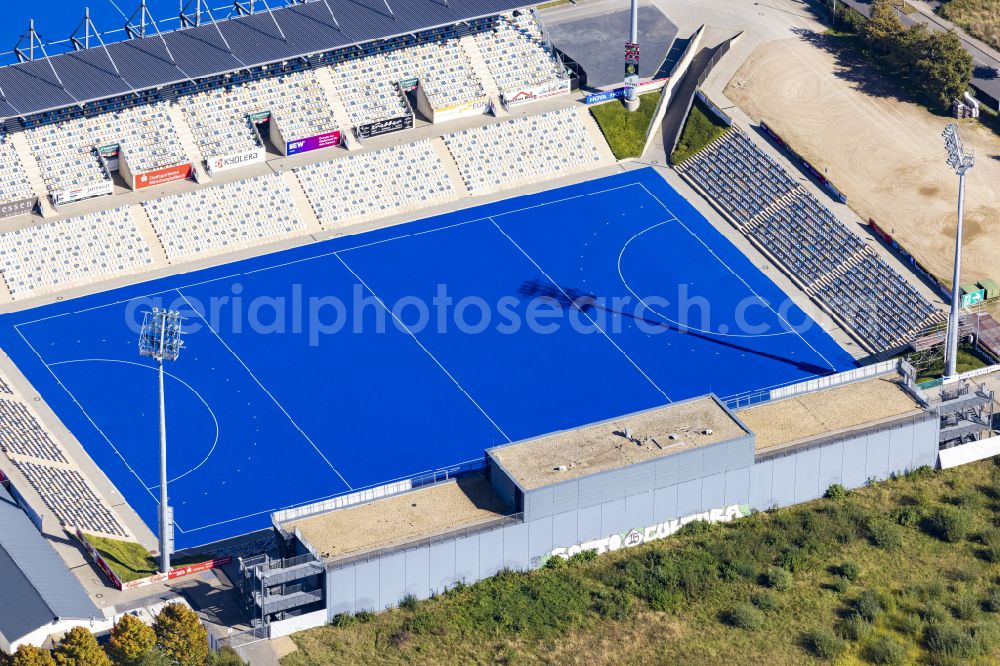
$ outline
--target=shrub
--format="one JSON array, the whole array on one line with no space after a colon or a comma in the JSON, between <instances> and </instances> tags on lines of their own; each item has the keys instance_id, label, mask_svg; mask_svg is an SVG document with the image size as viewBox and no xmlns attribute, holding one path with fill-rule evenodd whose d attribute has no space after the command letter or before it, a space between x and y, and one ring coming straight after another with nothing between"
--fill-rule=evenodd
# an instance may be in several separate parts
<instances>
[{"instance_id":1,"label":"shrub","mask_svg":"<svg viewBox=\"0 0 1000 666\"><path fill-rule=\"evenodd\" d=\"M770 567L764 575L764 581L767 586L778 591L787 591L793 586L794 580L791 572L784 568L780 567Z\"/></svg>"},{"instance_id":2,"label":"shrub","mask_svg":"<svg viewBox=\"0 0 1000 666\"><path fill-rule=\"evenodd\" d=\"M855 563L851 561L846 561L838 567L838 573L848 580L853 582L858 580L860 576L860 567Z\"/></svg>"},{"instance_id":3,"label":"shrub","mask_svg":"<svg viewBox=\"0 0 1000 666\"><path fill-rule=\"evenodd\" d=\"M761 591L752 595L750 600L753 605L762 611L769 612L776 610L779 607L777 601L773 595L765 591Z\"/></svg>"},{"instance_id":4,"label":"shrub","mask_svg":"<svg viewBox=\"0 0 1000 666\"><path fill-rule=\"evenodd\" d=\"M400 600L399 604L399 608L412 612L416 610L418 604L418 600L416 596L412 594L407 594Z\"/></svg>"},{"instance_id":5,"label":"shrub","mask_svg":"<svg viewBox=\"0 0 1000 666\"><path fill-rule=\"evenodd\" d=\"M951 609L955 617L962 620L971 620L977 617L980 609L978 600L970 594L965 594L958 597L953 605Z\"/></svg>"},{"instance_id":6,"label":"shrub","mask_svg":"<svg viewBox=\"0 0 1000 666\"><path fill-rule=\"evenodd\" d=\"M362 623L368 623L374 620L376 616L373 610L362 610L355 613L354 618L358 621Z\"/></svg>"},{"instance_id":7,"label":"shrub","mask_svg":"<svg viewBox=\"0 0 1000 666\"><path fill-rule=\"evenodd\" d=\"M560 569L565 567L567 563L566 559L560 556L551 556L544 562L544 568L549 569Z\"/></svg>"},{"instance_id":8,"label":"shrub","mask_svg":"<svg viewBox=\"0 0 1000 666\"><path fill-rule=\"evenodd\" d=\"M895 523L883 518L874 518L866 522L866 527L870 540L876 547L888 550L894 550L902 547L902 539L899 526Z\"/></svg>"},{"instance_id":9,"label":"shrub","mask_svg":"<svg viewBox=\"0 0 1000 666\"><path fill-rule=\"evenodd\" d=\"M765 619L764 615L760 610L749 604L739 604L728 611L725 615L725 621L732 626L746 630L751 631L759 629L763 626Z\"/></svg>"},{"instance_id":10,"label":"shrub","mask_svg":"<svg viewBox=\"0 0 1000 666\"><path fill-rule=\"evenodd\" d=\"M919 525L920 521L922 517L922 513L919 507L912 505L906 505L896 509L890 514L895 522L899 525L905 527L913 527Z\"/></svg>"},{"instance_id":11,"label":"shrub","mask_svg":"<svg viewBox=\"0 0 1000 666\"><path fill-rule=\"evenodd\" d=\"M884 609L885 605L879 595L874 590L864 590L855 601L854 605L854 609L858 615L868 622L873 622Z\"/></svg>"},{"instance_id":12,"label":"shrub","mask_svg":"<svg viewBox=\"0 0 1000 666\"><path fill-rule=\"evenodd\" d=\"M918 637L922 629L923 624L919 615L912 613L902 613L896 617L893 626L900 634Z\"/></svg>"},{"instance_id":13,"label":"shrub","mask_svg":"<svg viewBox=\"0 0 1000 666\"><path fill-rule=\"evenodd\" d=\"M839 594L843 594L847 592L850 588L849 580L847 578L840 576L836 576L832 584L832 589Z\"/></svg>"},{"instance_id":14,"label":"shrub","mask_svg":"<svg viewBox=\"0 0 1000 666\"><path fill-rule=\"evenodd\" d=\"M571 565L577 565L595 560L599 554L594 550L581 550L580 552L573 555L566 562Z\"/></svg>"},{"instance_id":15,"label":"shrub","mask_svg":"<svg viewBox=\"0 0 1000 666\"><path fill-rule=\"evenodd\" d=\"M984 605L985 610L995 613L1000 612L1000 588L994 587L988 590L986 599Z\"/></svg>"},{"instance_id":16,"label":"shrub","mask_svg":"<svg viewBox=\"0 0 1000 666\"><path fill-rule=\"evenodd\" d=\"M806 643L810 651L818 658L832 661L841 655L844 651L846 646L843 640L827 629L819 629L808 634L806 638Z\"/></svg>"},{"instance_id":17,"label":"shrub","mask_svg":"<svg viewBox=\"0 0 1000 666\"><path fill-rule=\"evenodd\" d=\"M351 614L346 612L342 612L334 615L330 622L331 626L342 628L349 627L355 623L355 617Z\"/></svg>"},{"instance_id":18,"label":"shrub","mask_svg":"<svg viewBox=\"0 0 1000 666\"><path fill-rule=\"evenodd\" d=\"M852 614L837 625L837 630L840 636L848 640L855 641L860 641L865 639L872 631L872 626L863 618L856 614Z\"/></svg>"},{"instance_id":19,"label":"shrub","mask_svg":"<svg viewBox=\"0 0 1000 666\"><path fill-rule=\"evenodd\" d=\"M925 603L920 612L921 617L928 623L938 623L947 621L950 617L949 611L939 602L931 600Z\"/></svg>"},{"instance_id":20,"label":"shrub","mask_svg":"<svg viewBox=\"0 0 1000 666\"><path fill-rule=\"evenodd\" d=\"M960 658L970 658L974 656L976 651L976 644L972 637L952 622L934 622L924 631L924 642L928 650L935 653Z\"/></svg>"},{"instance_id":21,"label":"shrub","mask_svg":"<svg viewBox=\"0 0 1000 666\"><path fill-rule=\"evenodd\" d=\"M726 561L721 568L721 575L726 580L732 581L742 579L747 579L751 580L757 577L757 567L753 562L743 558L734 560L731 559Z\"/></svg>"},{"instance_id":22,"label":"shrub","mask_svg":"<svg viewBox=\"0 0 1000 666\"><path fill-rule=\"evenodd\" d=\"M989 561L995 564L1000 563L1000 529L994 528L983 533L981 540L985 548L984 554Z\"/></svg>"},{"instance_id":23,"label":"shrub","mask_svg":"<svg viewBox=\"0 0 1000 666\"><path fill-rule=\"evenodd\" d=\"M824 494L824 497L831 499L840 499L847 496L848 492L842 484L831 484Z\"/></svg>"},{"instance_id":24,"label":"shrub","mask_svg":"<svg viewBox=\"0 0 1000 666\"><path fill-rule=\"evenodd\" d=\"M207 663L211 666L248 666L248 662L244 661L234 649L228 646L222 646L219 650L211 654Z\"/></svg>"},{"instance_id":25,"label":"shrub","mask_svg":"<svg viewBox=\"0 0 1000 666\"><path fill-rule=\"evenodd\" d=\"M601 617L613 620L622 620L629 616L632 610L632 597L629 595L619 590L608 590L596 593L594 601L594 609Z\"/></svg>"},{"instance_id":26,"label":"shrub","mask_svg":"<svg viewBox=\"0 0 1000 666\"><path fill-rule=\"evenodd\" d=\"M906 473L906 478L915 479L924 479L932 477L935 473L935 469L927 465L923 465L915 469Z\"/></svg>"},{"instance_id":27,"label":"shrub","mask_svg":"<svg viewBox=\"0 0 1000 666\"><path fill-rule=\"evenodd\" d=\"M864 657L872 663L877 664L893 665L906 663L907 657L907 651L905 646L898 641L888 636L879 636L867 644L863 652Z\"/></svg>"},{"instance_id":28,"label":"shrub","mask_svg":"<svg viewBox=\"0 0 1000 666\"><path fill-rule=\"evenodd\" d=\"M972 518L967 512L953 506L942 506L933 512L929 518L929 527L932 534L946 541L954 543L964 540L972 528Z\"/></svg>"}]
</instances>

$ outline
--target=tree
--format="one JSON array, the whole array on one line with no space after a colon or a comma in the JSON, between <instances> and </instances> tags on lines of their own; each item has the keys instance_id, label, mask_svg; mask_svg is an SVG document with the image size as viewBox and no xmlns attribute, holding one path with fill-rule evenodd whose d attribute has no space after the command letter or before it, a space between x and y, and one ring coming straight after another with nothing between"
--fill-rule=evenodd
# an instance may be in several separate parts
<instances>
[{"instance_id":1,"label":"tree","mask_svg":"<svg viewBox=\"0 0 1000 666\"><path fill-rule=\"evenodd\" d=\"M164 607L157 617L153 627L157 638L157 644L165 655L179 666L201 666L208 659L208 649L207 632L196 614L186 605L175 603Z\"/></svg>"},{"instance_id":2,"label":"tree","mask_svg":"<svg viewBox=\"0 0 1000 666\"><path fill-rule=\"evenodd\" d=\"M965 50L960 39L951 31L929 33L924 43L922 56L913 64L922 89L929 102L934 103L944 108L948 108L953 98L960 98L967 89L973 73L973 64L971 55Z\"/></svg>"},{"instance_id":3,"label":"tree","mask_svg":"<svg viewBox=\"0 0 1000 666\"><path fill-rule=\"evenodd\" d=\"M57 666L112 666L111 662L90 631L82 627L74 627L66 635L54 650L52 654Z\"/></svg>"},{"instance_id":4,"label":"tree","mask_svg":"<svg viewBox=\"0 0 1000 666\"><path fill-rule=\"evenodd\" d=\"M888 0L874 0L871 6L870 17L864 24L861 31L861 36L870 49L881 55L888 55L894 52L899 41L905 30L896 11Z\"/></svg>"},{"instance_id":5,"label":"tree","mask_svg":"<svg viewBox=\"0 0 1000 666\"><path fill-rule=\"evenodd\" d=\"M124 615L113 628L107 648L108 655L117 666L133 666L140 663L145 655L156 647L156 635L152 628L133 615Z\"/></svg>"},{"instance_id":6,"label":"tree","mask_svg":"<svg viewBox=\"0 0 1000 666\"><path fill-rule=\"evenodd\" d=\"M27 644L22 644L10 658L10 666L55 666L55 662L51 654L48 650L43 649Z\"/></svg>"}]
</instances>

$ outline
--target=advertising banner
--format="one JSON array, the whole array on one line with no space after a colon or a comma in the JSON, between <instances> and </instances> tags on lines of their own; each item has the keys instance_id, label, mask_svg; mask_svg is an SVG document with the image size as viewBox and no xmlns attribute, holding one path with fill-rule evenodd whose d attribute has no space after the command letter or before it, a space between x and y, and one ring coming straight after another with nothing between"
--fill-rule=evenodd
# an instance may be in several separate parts
<instances>
[{"instance_id":1,"label":"advertising banner","mask_svg":"<svg viewBox=\"0 0 1000 666\"><path fill-rule=\"evenodd\" d=\"M189 178L191 174L192 167L190 163L185 163L148 172L136 175L134 178L134 189L141 189L151 187Z\"/></svg>"},{"instance_id":2,"label":"advertising banner","mask_svg":"<svg viewBox=\"0 0 1000 666\"><path fill-rule=\"evenodd\" d=\"M259 112L252 113L248 116L251 122L256 123L260 123L271 119L271 111L261 111Z\"/></svg>"},{"instance_id":3,"label":"advertising banner","mask_svg":"<svg viewBox=\"0 0 1000 666\"><path fill-rule=\"evenodd\" d=\"M34 209L38 201L37 197L31 197L15 201L0 203L0 219L11 217L30 212Z\"/></svg>"},{"instance_id":4,"label":"advertising banner","mask_svg":"<svg viewBox=\"0 0 1000 666\"><path fill-rule=\"evenodd\" d=\"M408 92L413 90L417 87L418 83L418 79L414 77L411 78L403 79L398 82L399 88L404 92Z\"/></svg>"},{"instance_id":5,"label":"advertising banner","mask_svg":"<svg viewBox=\"0 0 1000 666\"><path fill-rule=\"evenodd\" d=\"M104 159L107 166L110 171L115 171L119 170L120 148L120 144L115 143L97 147L99 155Z\"/></svg>"},{"instance_id":6,"label":"advertising banner","mask_svg":"<svg viewBox=\"0 0 1000 666\"><path fill-rule=\"evenodd\" d=\"M624 84L627 89L637 88L639 84L639 47L638 43L630 42L626 42L625 47L625 67Z\"/></svg>"},{"instance_id":7,"label":"advertising banner","mask_svg":"<svg viewBox=\"0 0 1000 666\"><path fill-rule=\"evenodd\" d=\"M622 87L613 90L605 91L586 95L584 100L587 105L623 98L627 95L628 88ZM667 77L643 82L638 85L638 93L641 94L650 90L662 87L668 81Z\"/></svg>"},{"instance_id":8,"label":"advertising banner","mask_svg":"<svg viewBox=\"0 0 1000 666\"><path fill-rule=\"evenodd\" d=\"M120 590L123 589L123 583L114 571L112 570L103 557L94 547L79 528L76 531L76 536L83 545L86 551L91 558L98 566L116 588Z\"/></svg>"},{"instance_id":9,"label":"advertising banner","mask_svg":"<svg viewBox=\"0 0 1000 666\"><path fill-rule=\"evenodd\" d=\"M109 195L113 194L113 183L109 180L104 182L56 192L52 194L52 199L57 205L62 204L69 203L93 197Z\"/></svg>"},{"instance_id":10,"label":"advertising banner","mask_svg":"<svg viewBox=\"0 0 1000 666\"><path fill-rule=\"evenodd\" d=\"M243 153L227 155L209 158L206 162L208 172L212 174L237 168L253 163L264 162L266 153L264 148L260 147Z\"/></svg>"},{"instance_id":11,"label":"advertising banner","mask_svg":"<svg viewBox=\"0 0 1000 666\"><path fill-rule=\"evenodd\" d=\"M286 142L286 155L290 156L329 147L333 147L340 144L341 134L340 129L307 138Z\"/></svg>"},{"instance_id":12,"label":"advertising banner","mask_svg":"<svg viewBox=\"0 0 1000 666\"><path fill-rule=\"evenodd\" d=\"M365 139L402 130L412 128L413 124L413 118L410 114L377 122L360 125L355 128L355 132L359 139Z\"/></svg>"},{"instance_id":13,"label":"advertising banner","mask_svg":"<svg viewBox=\"0 0 1000 666\"><path fill-rule=\"evenodd\" d=\"M530 87L520 89L513 92L503 94L503 101L505 106L511 107L565 94L569 94L570 90L570 79L559 79Z\"/></svg>"},{"instance_id":14,"label":"advertising banner","mask_svg":"<svg viewBox=\"0 0 1000 666\"><path fill-rule=\"evenodd\" d=\"M487 97L452 106L432 109L433 122L438 122L470 115L485 113L488 103Z\"/></svg>"}]
</instances>

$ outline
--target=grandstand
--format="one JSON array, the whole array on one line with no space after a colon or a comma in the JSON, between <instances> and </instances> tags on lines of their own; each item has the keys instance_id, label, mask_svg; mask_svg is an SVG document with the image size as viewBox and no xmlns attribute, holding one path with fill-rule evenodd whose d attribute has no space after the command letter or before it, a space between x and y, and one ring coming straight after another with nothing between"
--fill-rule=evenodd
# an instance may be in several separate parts
<instances>
[{"instance_id":1,"label":"grandstand","mask_svg":"<svg viewBox=\"0 0 1000 666\"><path fill-rule=\"evenodd\" d=\"M945 314L938 310L905 279L777 163L740 130L732 129L677 168L727 213L742 233L769 255L827 311L843 322L869 351L877 353L901 348L930 327L944 320Z\"/></svg>"}]
</instances>

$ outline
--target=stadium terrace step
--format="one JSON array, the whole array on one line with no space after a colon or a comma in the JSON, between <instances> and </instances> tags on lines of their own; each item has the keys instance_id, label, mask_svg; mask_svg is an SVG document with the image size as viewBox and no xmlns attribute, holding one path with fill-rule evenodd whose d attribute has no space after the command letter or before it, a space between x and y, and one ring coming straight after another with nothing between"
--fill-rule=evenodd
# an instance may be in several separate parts
<instances>
[{"instance_id":1,"label":"stadium terrace step","mask_svg":"<svg viewBox=\"0 0 1000 666\"><path fill-rule=\"evenodd\" d=\"M32 152L25 132L17 132L9 135L9 139L13 145L20 159L24 172L28 179L32 189L39 197L39 206L42 217L51 217L57 214L49 201L47 188L38 164Z\"/></svg>"},{"instance_id":2,"label":"stadium terrace step","mask_svg":"<svg viewBox=\"0 0 1000 666\"><path fill-rule=\"evenodd\" d=\"M470 193L462 177L458 167L442 137L437 137L431 140L431 144L434 150L444 167L445 171L452 186L460 197L469 196Z\"/></svg>"},{"instance_id":3,"label":"stadium terrace step","mask_svg":"<svg viewBox=\"0 0 1000 666\"><path fill-rule=\"evenodd\" d=\"M175 128L183 149L191 163L196 165L202 173L202 175L207 177L207 173L204 172L205 158L198 146L190 127L188 124L180 107L174 104L167 104L166 107L167 114Z\"/></svg>"},{"instance_id":4,"label":"stadium terrace step","mask_svg":"<svg viewBox=\"0 0 1000 666\"><path fill-rule=\"evenodd\" d=\"M331 74L330 67L319 67L313 70L316 81L319 85L329 105L330 110L338 125L345 134L351 131L353 124L345 106L338 92ZM361 145L355 141L347 141L346 145L349 150L357 150Z\"/></svg>"},{"instance_id":5,"label":"stadium terrace step","mask_svg":"<svg viewBox=\"0 0 1000 666\"><path fill-rule=\"evenodd\" d=\"M295 171L281 172L280 177L288 189L291 200L305 225L308 233L314 233L324 228L307 196L301 183Z\"/></svg>"},{"instance_id":6,"label":"stadium terrace step","mask_svg":"<svg viewBox=\"0 0 1000 666\"><path fill-rule=\"evenodd\" d=\"M154 266L160 266L169 265L170 263L162 243L149 218L144 207L138 204L129 207L128 211L134 224L140 235L145 240L150 251L150 255Z\"/></svg>"},{"instance_id":7,"label":"stadium terrace step","mask_svg":"<svg viewBox=\"0 0 1000 666\"><path fill-rule=\"evenodd\" d=\"M612 165L618 163L606 140L603 133L592 116L588 111L581 111L577 109L575 111L586 131L587 135L594 144L600 157L601 165Z\"/></svg>"},{"instance_id":8,"label":"stadium terrace step","mask_svg":"<svg viewBox=\"0 0 1000 666\"><path fill-rule=\"evenodd\" d=\"M500 91L493 75L473 35L467 34L460 39L460 44L466 54L475 74L480 80L494 110L495 114L499 117L509 115L500 102Z\"/></svg>"}]
</instances>

